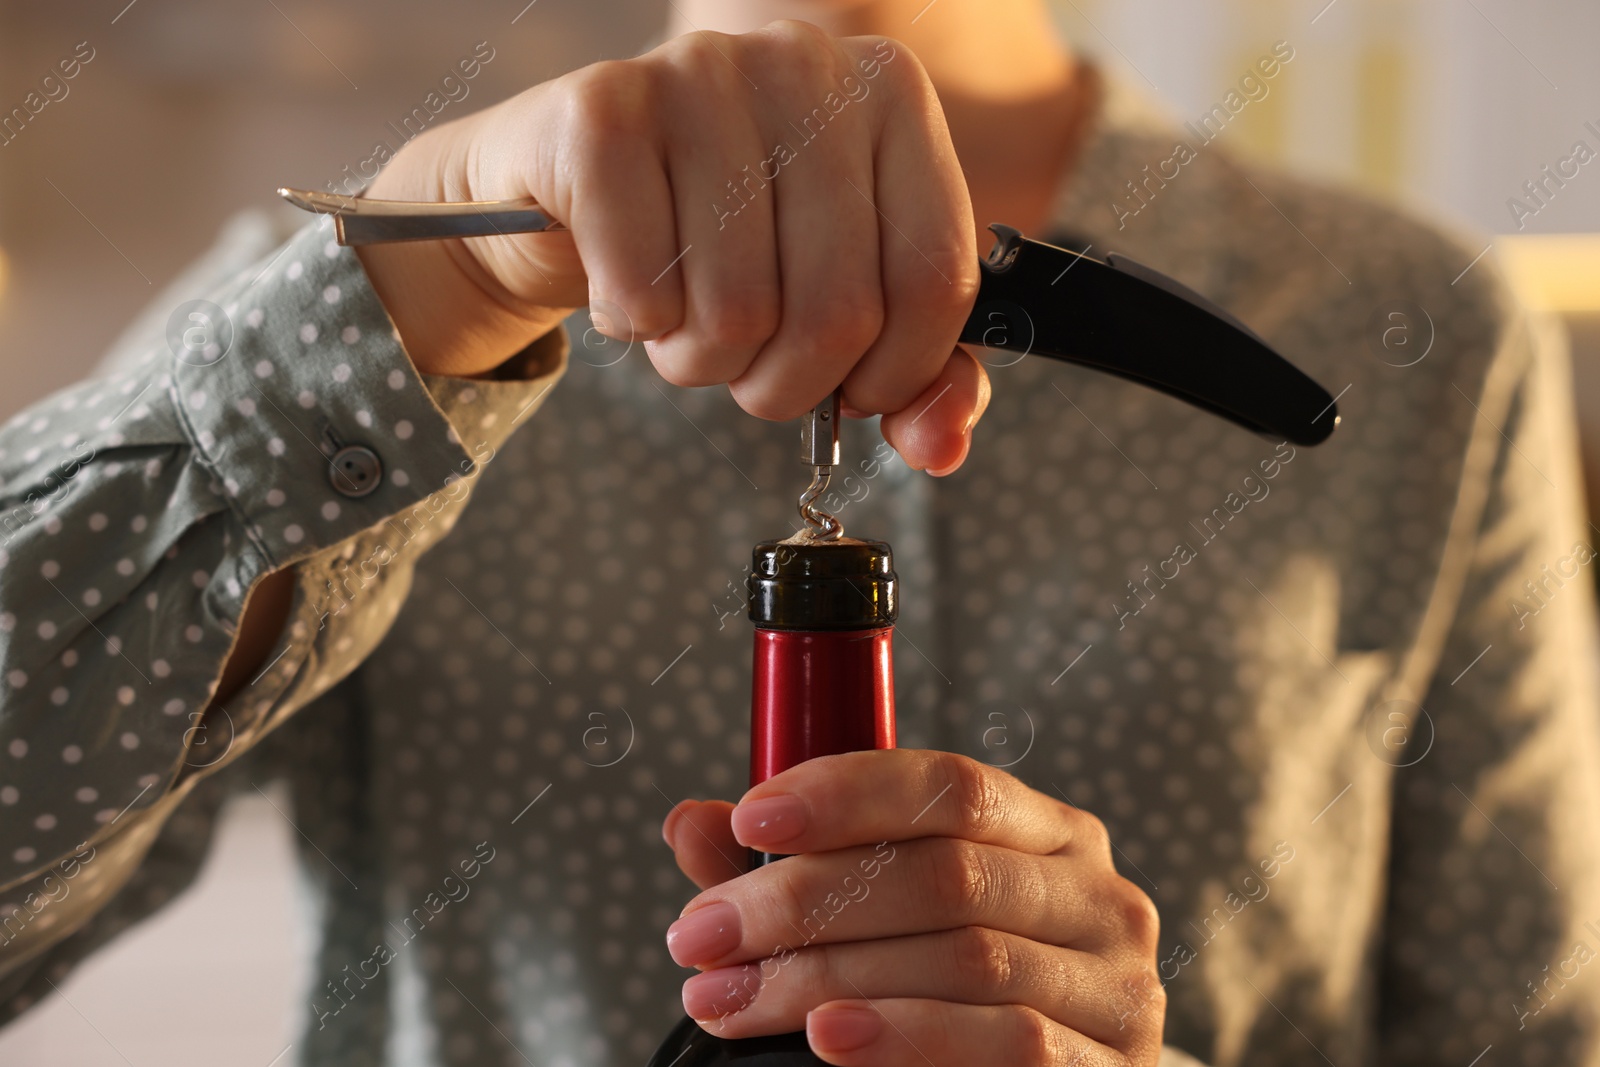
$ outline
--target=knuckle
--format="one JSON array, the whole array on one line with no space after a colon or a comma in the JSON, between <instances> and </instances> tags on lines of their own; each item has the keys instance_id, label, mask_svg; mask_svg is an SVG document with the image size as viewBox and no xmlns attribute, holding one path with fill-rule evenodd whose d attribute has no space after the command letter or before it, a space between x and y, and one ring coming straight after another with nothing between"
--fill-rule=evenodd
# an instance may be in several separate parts
<instances>
[{"instance_id":1,"label":"knuckle","mask_svg":"<svg viewBox=\"0 0 1600 1067\"><path fill-rule=\"evenodd\" d=\"M745 50L742 46L744 38L714 31L696 31L676 37L663 46L662 57L665 66L672 71L672 81L664 87L685 91L698 96L710 92L720 94L744 82L740 69L743 65L735 57Z\"/></svg>"},{"instance_id":2,"label":"knuckle","mask_svg":"<svg viewBox=\"0 0 1600 1067\"><path fill-rule=\"evenodd\" d=\"M1122 1008L1118 1014L1117 1027L1119 1036L1115 1044L1127 1051L1148 1049L1154 1052L1159 1045L1159 1037L1165 1017L1168 1000L1165 987L1148 968L1141 968L1134 974L1123 979L1120 984L1120 1001ZM1133 1062L1144 1062L1135 1056Z\"/></svg>"},{"instance_id":3,"label":"knuckle","mask_svg":"<svg viewBox=\"0 0 1600 1067\"><path fill-rule=\"evenodd\" d=\"M770 904L775 906L776 914L783 916L794 928L807 934L806 939L796 948L804 948L817 936L814 927L806 925L807 915L806 892L801 880L788 871L785 876L777 879L771 890Z\"/></svg>"},{"instance_id":4,"label":"knuckle","mask_svg":"<svg viewBox=\"0 0 1600 1067\"><path fill-rule=\"evenodd\" d=\"M717 302L700 317L695 331L714 348L754 353L772 335L778 326L779 312L776 301L769 296L757 292L743 294Z\"/></svg>"},{"instance_id":5,"label":"knuckle","mask_svg":"<svg viewBox=\"0 0 1600 1067\"><path fill-rule=\"evenodd\" d=\"M674 358L652 350L651 360L661 378L669 384L681 388L696 388L709 384L705 379L708 375L690 360Z\"/></svg>"},{"instance_id":6,"label":"knuckle","mask_svg":"<svg viewBox=\"0 0 1600 1067\"><path fill-rule=\"evenodd\" d=\"M633 285L622 285L603 301L591 294L591 303L587 309L588 327L575 336L574 344L581 342L585 347L615 345L614 351L621 352L636 342L644 343L648 352L650 342L678 325L682 311L661 299L662 294L646 292Z\"/></svg>"},{"instance_id":7,"label":"knuckle","mask_svg":"<svg viewBox=\"0 0 1600 1067\"><path fill-rule=\"evenodd\" d=\"M912 370L908 370L905 377L894 379L878 372L878 368L868 368L864 360L847 378L844 384L846 399L856 409L872 414L887 414L905 411L917 397L937 379L936 371L929 371L917 377L911 377Z\"/></svg>"},{"instance_id":8,"label":"knuckle","mask_svg":"<svg viewBox=\"0 0 1600 1067\"><path fill-rule=\"evenodd\" d=\"M1015 987L1019 968L1014 944L1007 935L986 927L968 926L956 932L952 942L955 972L961 979L994 998L1002 998Z\"/></svg>"},{"instance_id":9,"label":"knuckle","mask_svg":"<svg viewBox=\"0 0 1600 1067\"><path fill-rule=\"evenodd\" d=\"M963 319L969 314L976 303L981 285L981 272L975 249L964 248L957 251L943 253L949 258L948 269L951 281L951 299Z\"/></svg>"},{"instance_id":10,"label":"knuckle","mask_svg":"<svg viewBox=\"0 0 1600 1067\"><path fill-rule=\"evenodd\" d=\"M653 55L668 64L682 68L710 67L716 62L723 62L722 57L737 38L717 31L706 30L681 34L664 42Z\"/></svg>"},{"instance_id":11,"label":"knuckle","mask_svg":"<svg viewBox=\"0 0 1600 1067\"><path fill-rule=\"evenodd\" d=\"M953 838L940 838L930 848L931 876L927 883L939 913L944 920L963 925L975 924L983 915L995 889L995 877L985 850L972 842Z\"/></svg>"},{"instance_id":12,"label":"knuckle","mask_svg":"<svg viewBox=\"0 0 1600 1067\"><path fill-rule=\"evenodd\" d=\"M954 323L965 319L975 304L981 280L976 250L959 241L925 242L920 255L911 256L906 260L909 270L902 288L903 299L914 307L922 308Z\"/></svg>"},{"instance_id":13,"label":"knuckle","mask_svg":"<svg viewBox=\"0 0 1600 1067\"><path fill-rule=\"evenodd\" d=\"M1152 949L1158 941L1160 928L1160 918L1158 909L1148 895L1130 881L1116 875L1111 889L1118 920L1141 950Z\"/></svg>"},{"instance_id":14,"label":"knuckle","mask_svg":"<svg viewBox=\"0 0 1600 1067\"><path fill-rule=\"evenodd\" d=\"M1073 823L1071 833L1074 845L1085 854L1109 859L1111 854L1111 841L1109 831L1104 822L1097 816L1083 809L1071 807Z\"/></svg>"},{"instance_id":15,"label":"knuckle","mask_svg":"<svg viewBox=\"0 0 1600 1067\"><path fill-rule=\"evenodd\" d=\"M797 419L811 409L796 391L770 381L759 381L748 374L729 383L728 390L733 396L733 401L758 419L765 419L769 422L786 422L790 419Z\"/></svg>"},{"instance_id":16,"label":"knuckle","mask_svg":"<svg viewBox=\"0 0 1600 1067\"><path fill-rule=\"evenodd\" d=\"M972 840L984 840L993 836L1004 820L1005 799L994 772L984 764L965 756L951 754L943 758L946 774L953 788L958 812L958 834Z\"/></svg>"},{"instance_id":17,"label":"knuckle","mask_svg":"<svg viewBox=\"0 0 1600 1067\"><path fill-rule=\"evenodd\" d=\"M1148 971L1142 971L1139 977L1134 983L1136 997L1142 1009L1141 1015L1148 1013L1152 1025L1164 1018L1168 1002L1166 986Z\"/></svg>"},{"instance_id":18,"label":"knuckle","mask_svg":"<svg viewBox=\"0 0 1600 1067\"><path fill-rule=\"evenodd\" d=\"M781 422L797 418L808 409L799 406L792 396L787 396L783 390L754 385L740 378L730 384L730 391L739 407L749 414L767 421Z\"/></svg>"},{"instance_id":19,"label":"knuckle","mask_svg":"<svg viewBox=\"0 0 1600 1067\"><path fill-rule=\"evenodd\" d=\"M652 96L647 64L638 61L613 60L596 63L569 74L567 121L585 134L574 143L603 145L608 137L632 137L638 134L648 112L648 104Z\"/></svg>"},{"instance_id":20,"label":"knuckle","mask_svg":"<svg viewBox=\"0 0 1600 1067\"><path fill-rule=\"evenodd\" d=\"M771 22L756 34L768 37L800 55L811 54L822 54L831 56L837 49L837 44L827 32L815 24L801 20L783 19Z\"/></svg>"},{"instance_id":21,"label":"knuckle","mask_svg":"<svg viewBox=\"0 0 1600 1067\"><path fill-rule=\"evenodd\" d=\"M864 62L875 61L876 76L886 81L889 86L900 90L913 89L920 95L932 93L932 85L921 62L904 43L893 37L876 35L851 39L859 48L859 59Z\"/></svg>"},{"instance_id":22,"label":"knuckle","mask_svg":"<svg viewBox=\"0 0 1600 1067\"><path fill-rule=\"evenodd\" d=\"M814 322L803 326L802 345L822 360L834 363L842 354L858 358L869 349L882 331L884 320L883 305L878 293L870 290L856 289L836 295L824 304Z\"/></svg>"},{"instance_id":23,"label":"knuckle","mask_svg":"<svg viewBox=\"0 0 1600 1067\"><path fill-rule=\"evenodd\" d=\"M1060 1041L1056 1029L1049 1019L1037 1010L1019 1005L1015 1010L1016 1041L1018 1058L1021 1063L1030 1067L1046 1067L1053 1064L1068 1062L1068 1058L1058 1054Z\"/></svg>"},{"instance_id":24,"label":"knuckle","mask_svg":"<svg viewBox=\"0 0 1600 1067\"><path fill-rule=\"evenodd\" d=\"M779 80L790 88L809 87L819 82L831 80L838 70L840 51L838 43L822 29L811 23L793 20L779 20L743 38L753 61L779 76Z\"/></svg>"},{"instance_id":25,"label":"knuckle","mask_svg":"<svg viewBox=\"0 0 1600 1067\"><path fill-rule=\"evenodd\" d=\"M800 944L786 951L793 952L788 958L794 970L786 981L831 995L828 991L850 989L851 971L847 961L829 947L813 945L804 939Z\"/></svg>"}]
</instances>

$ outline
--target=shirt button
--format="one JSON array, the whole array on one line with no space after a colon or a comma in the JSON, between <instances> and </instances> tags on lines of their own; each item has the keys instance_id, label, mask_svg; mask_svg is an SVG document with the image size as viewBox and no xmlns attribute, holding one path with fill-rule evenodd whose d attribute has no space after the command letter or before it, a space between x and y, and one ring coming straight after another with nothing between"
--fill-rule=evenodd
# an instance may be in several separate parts
<instances>
[{"instance_id":1,"label":"shirt button","mask_svg":"<svg viewBox=\"0 0 1600 1067\"><path fill-rule=\"evenodd\" d=\"M329 482L336 492L348 498L361 498L373 493L381 482L382 464L376 453L366 446L350 445L339 449L331 458L329 470Z\"/></svg>"}]
</instances>

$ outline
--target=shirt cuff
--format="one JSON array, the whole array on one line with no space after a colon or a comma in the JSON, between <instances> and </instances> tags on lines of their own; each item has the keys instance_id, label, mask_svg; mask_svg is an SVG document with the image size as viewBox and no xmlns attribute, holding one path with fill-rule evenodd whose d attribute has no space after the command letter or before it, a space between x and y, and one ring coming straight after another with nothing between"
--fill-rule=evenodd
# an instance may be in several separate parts
<instances>
[{"instance_id":1,"label":"shirt cuff","mask_svg":"<svg viewBox=\"0 0 1600 1067\"><path fill-rule=\"evenodd\" d=\"M212 332L210 346L174 345L172 400L200 463L211 472L272 570L347 539L479 470L513 429L534 411L566 368L567 344L563 331L552 331L518 356L527 376L520 380L464 380L421 375L415 368L353 251L336 244L326 219L302 228L264 268L253 268L225 290L223 308L196 322Z\"/></svg>"}]
</instances>

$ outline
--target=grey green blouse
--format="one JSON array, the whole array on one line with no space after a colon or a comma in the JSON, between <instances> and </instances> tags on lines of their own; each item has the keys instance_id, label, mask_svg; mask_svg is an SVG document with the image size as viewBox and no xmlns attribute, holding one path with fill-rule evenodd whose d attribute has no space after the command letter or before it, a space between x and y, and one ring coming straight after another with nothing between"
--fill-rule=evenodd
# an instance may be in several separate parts
<instances>
[{"instance_id":1,"label":"grey green blouse","mask_svg":"<svg viewBox=\"0 0 1600 1067\"><path fill-rule=\"evenodd\" d=\"M535 1063L542 1067L640 1064L682 1010L662 933L693 890L660 840L660 819L683 796L738 798L745 780L750 639L740 591L752 544L794 527L795 429L744 416L722 390L665 386L638 347L552 334L487 382L419 376L353 256L313 223L276 248L267 223L245 218L122 341L102 374L33 405L0 429L0 990L11 1014L35 1004L81 958L171 897L194 876L222 798L281 776L290 782L320 939L297 1057L302 1065ZM1121 869L1160 905L1168 1044L1211 1064L1471 1064L1600 1062L1592 957L1600 948L1600 810L1590 532L1583 519L1560 340L1514 305L1479 249L1377 205L1242 164L1212 143L1168 179L1157 168L1187 136L1118 88L1055 213L1060 232L1161 268L1231 310L1338 395L1344 425L1318 450L1264 441L1157 394L1081 369L993 354L994 400L963 470L940 481L907 470L867 421L847 426L835 507L849 530L894 544L905 604L895 648L902 745L967 751L1106 819ZM202 722L246 592L263 573L292 564L299 584L291 622L257 678Z\"/></svg>"}]
</instances>

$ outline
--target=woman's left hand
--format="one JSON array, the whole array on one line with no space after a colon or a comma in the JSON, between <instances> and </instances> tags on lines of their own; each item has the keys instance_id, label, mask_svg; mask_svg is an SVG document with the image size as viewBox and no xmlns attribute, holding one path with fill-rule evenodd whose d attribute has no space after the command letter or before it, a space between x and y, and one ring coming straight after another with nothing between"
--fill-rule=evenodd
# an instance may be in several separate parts
<instances>
[{"instance_id":1,"label":"woman's left hand","mask_svg":"<svg viewBox=\"0 0 1600 1067\"><path fill-rule=\"evenodd\" d=\"M750 790L736 807L725 802L682 802L669 815L662 830L683 871L703 889L666 933L669 950L678 964L700 968L684 985L685 1008L707 1031L727 1039L804 1030L816 1055L842 1067L924 1067L928 1064L1003 1063L1023 1067L1156 1064L1160 1050L1166 998L1155 972L1158 914L1148 896L1114 871L1108 834L1096 816L1027 787L1010 775L963 756L933 751L887 750L812 759ZM743 874L746 846L790 857Z\"/></svg>"}]
</instances>

